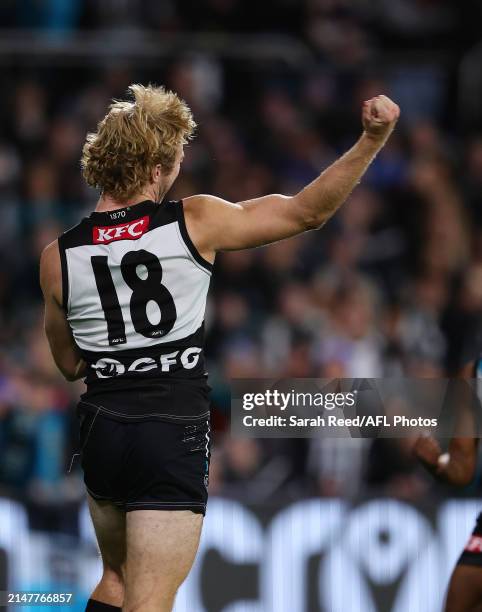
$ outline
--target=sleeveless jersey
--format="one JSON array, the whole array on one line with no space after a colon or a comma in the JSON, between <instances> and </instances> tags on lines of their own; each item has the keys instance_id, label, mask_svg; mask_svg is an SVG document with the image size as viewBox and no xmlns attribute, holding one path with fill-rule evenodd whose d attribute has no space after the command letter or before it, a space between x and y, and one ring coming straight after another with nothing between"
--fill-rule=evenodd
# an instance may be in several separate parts
<instances>
[{"instance_id":1,"label":"sleeveless jersey","mask_svg":"<svg viewBox=\"0 0 482 612\"><path fill-rule=\"evenodd\" d=\"M58 238L62 272L63 304L73 336L87 364L87 391L82 397L83 407L126 419L151 416L180 419L205 416L207 408L207 387L203 348L203 323L212 265L201 257L189 237L185 225L182 201L158 204L147 201L126 208L105 212L95 212Z\"/></svg>"}]
</instances>

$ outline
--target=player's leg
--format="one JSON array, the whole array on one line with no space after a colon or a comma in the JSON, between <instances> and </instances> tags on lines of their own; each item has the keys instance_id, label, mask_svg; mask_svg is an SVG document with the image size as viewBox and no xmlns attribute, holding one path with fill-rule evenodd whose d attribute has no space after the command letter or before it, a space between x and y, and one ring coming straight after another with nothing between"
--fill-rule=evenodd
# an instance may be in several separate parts
<instances>
[{"instance_id":1,"label":"player's leg","mask_svg":"<svg viewBox=\"0 0 482 612\"><path fill-rule=\"evenodd\" d=\"M91 595L91 599L95 602L100 602L121 608L124 600L124 577L126 554L126 513L109 502L96 500L88 494L88 504L101 554L103 565L103 576ZM91 601L89 605L94 609L95 604Z\"/></svg>"},{"instance_id":2,"label":"player's leg","mask_svg":"<svg viewBox=\"0 0 482 612\"><path fill-rule=\"evenodd\" d=\"M458 564L454 570L449 585L445 609L445 612L482 612L482 566L472 565Z\"/></svg>"},{"instance_id":3,"label":"player's leg","mask_svg":"<svg viewBox=\"0 0 482 612\"><path fill-rule=\"evenodd\" d=\"M186 510L175 511L153 510L136 510L127 513L127 556L125 576L125 589L124 612L171 612L177 590L191 569L199 543L203 515Z\"/></svg>"}]
</instances>

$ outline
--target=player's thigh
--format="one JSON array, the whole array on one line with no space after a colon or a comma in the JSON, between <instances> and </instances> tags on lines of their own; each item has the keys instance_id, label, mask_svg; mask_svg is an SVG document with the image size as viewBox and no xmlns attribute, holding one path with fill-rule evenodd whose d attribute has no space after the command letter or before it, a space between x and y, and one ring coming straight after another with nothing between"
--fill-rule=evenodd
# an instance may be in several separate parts
<instances>
[{"instance_id":1,"label":"player's thigh","mask_svg":"<svg viewBox=\"0 0 482 612\"><path fill-rule=\"evenodd\" d=\"M454 570L449 585L446 602L445 612L482 612L482 566L465 564L458 564Z\"/></svg>"},{"instance_id":2,"label":"player's thigh","mask_svg":"<svg viewBox=\"0 0 482 612\"><path fill-rule=\"evenodd\" d=\"M97 500L88 495L88 504L101 554L104 565L117 572L121 571L125 563L126 557L126 515L125 511L118 508L110 502L106 501Z\"/></svg>"},{"instance_id":3,"label":"player's thigh","mask_svg":"<svg viewBox=\"0 0 482 612\"><path fill-rule=\"evenodd\" d=\"M187 575L193 563L198 548L203 519L203 515L186 510L176 511L152 510L139 510L127 512L127 538L126 591L128 600L131 604L144 599L148 594L154 600L174 597L176 591Z\"/></svg>"}]
</instances>

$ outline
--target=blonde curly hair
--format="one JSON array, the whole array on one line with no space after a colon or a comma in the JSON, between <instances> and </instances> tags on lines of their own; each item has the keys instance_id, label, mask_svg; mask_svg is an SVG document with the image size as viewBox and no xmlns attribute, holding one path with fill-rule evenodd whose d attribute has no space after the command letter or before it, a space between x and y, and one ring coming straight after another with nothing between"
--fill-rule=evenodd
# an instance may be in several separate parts
<instances>
[{"instance_id":1,"label":"blonde curly hair","mask_svg":"<svg viewBox=\"0 0 482 612\"><path fill-rule=\"evenodd\" d=\"M89 185L99 189L119 202L124 203L141 191L144 186L151 181L152 168L159 163L167 174L174 166L179 146L187 143L192 137L196 126L190 108L174 93L162 87L133 84L127 89L134 101L113 101L106 116L99 122L96 132L87 135L82 154L81 163L84 178Z\"/></svg>"}]
</instances>

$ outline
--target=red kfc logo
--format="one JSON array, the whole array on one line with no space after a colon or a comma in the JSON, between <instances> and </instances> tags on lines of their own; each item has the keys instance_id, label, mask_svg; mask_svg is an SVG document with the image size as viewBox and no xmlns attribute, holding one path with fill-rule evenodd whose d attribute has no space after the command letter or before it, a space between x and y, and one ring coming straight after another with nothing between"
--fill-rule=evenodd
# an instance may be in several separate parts
<instances>
[{"instance_id":1,"label":"red kfc logo","mask_svg":"<svg viewBox=\"0 0 482 612\"><path fill-rule=\"evenodd\" d=\"M134 240L140 238L148 229L150 219L148 215L131 222L113 226L97 227L99 226L93 227L93 244L105 244L119 240Z\"/></svg>"}]
</instances>

